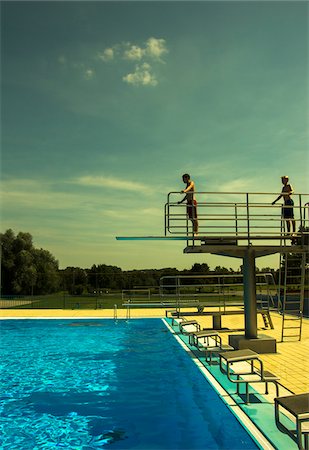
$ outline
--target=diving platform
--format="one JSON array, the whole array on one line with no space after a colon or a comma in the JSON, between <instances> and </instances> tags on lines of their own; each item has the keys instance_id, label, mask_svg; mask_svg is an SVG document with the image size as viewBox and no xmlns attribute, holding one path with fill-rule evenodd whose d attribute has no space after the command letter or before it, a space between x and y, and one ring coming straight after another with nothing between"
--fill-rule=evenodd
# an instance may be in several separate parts
<instances>
[{"instance_id":1,"label":"diving platform","mask_svg":"<svg viewBox=\"0 0 309 450\"><path fill-rule=\"evenodd\" d=\"M283 207L293 209L292 219L285 219L282 215L283 210L282 205L272 204L278 193L203 192L196 192L197 204L197 217L194 221L195 229L198 221L198 234L193 235L193 224L188 214L187 205L178 203L180 192L170 192L167 197L167 202L164 207L164 235L158 236L119 236L115 238L119 241L161 241L170 242L181 241L186 244L183 252L187 254L212 254L243 259L244 308L245 320L245 336L238 336L238 341L233 343L241 348L248 348L253 345L255 350L261 352L274 352L276 347L270 338L257 336L256 268L255 263L256 258L278 253L283 254L305 254L303 260L309 261L309 194L293 194L294 206Z\"/></svg>"}]
</instances>

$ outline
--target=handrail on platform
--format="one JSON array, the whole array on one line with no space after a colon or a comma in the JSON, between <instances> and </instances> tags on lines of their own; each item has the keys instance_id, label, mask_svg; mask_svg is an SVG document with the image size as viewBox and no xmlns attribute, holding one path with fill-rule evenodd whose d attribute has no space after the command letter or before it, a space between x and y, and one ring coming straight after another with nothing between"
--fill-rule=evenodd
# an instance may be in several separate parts
<instances>
[{"instance_id":1,"label":"handrail on platform","mask_svg":"<svg viewBox=\"0 0 309 450\"><path fill-rule=\"evenodd\" d=\"M198 236L210 238L220 237L224 240L233 239L245 241L250 245L252 239L283 239L287 237L285 227L287 220L282 217L282 205L278 204L272 205L272 203L279 193L266 193L254 192L250 193L238 192L195 192L197 203L197 217L199 228ZM185 203L177 204L183 193L174 191L168 193L166 203L164 207L165 227L165 235L176 235L187 236L189 240L193 235L192 225L187 213L187 207ZM294 206L284 205L285 209L293 209L297 235L300 245L304 245L304 236L309 236L309 194L298 193L293 195Z\"/></svg>"}]
</instances>

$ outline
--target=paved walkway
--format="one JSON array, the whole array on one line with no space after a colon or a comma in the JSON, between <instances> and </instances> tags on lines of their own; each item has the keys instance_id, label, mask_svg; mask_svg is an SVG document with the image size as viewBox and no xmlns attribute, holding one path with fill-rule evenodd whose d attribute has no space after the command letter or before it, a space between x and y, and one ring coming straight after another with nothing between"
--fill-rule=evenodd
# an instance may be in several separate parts
<instances>
[{"instance_id":1,"label":"paved walkway","mask_svg":"<svg viewBox=\"0 0 309 450\"><path fill-rule=\"evenodd\" d=\"M282 319L280 315L276 313L271 314L274 325L274 330L266 329L263 322L262 317L258 314L258 326L259 332L276 338L277 342L277 354L262 354L261 357L264 363L266 369L274 373L280 377L280 383L292 392L296 394L309 392L309 363L308 359L309 349L309 319L303 319L302 337L301 341L295 340L288 342L280 342L281 338L281 323ZM62 318L114 318L114 310L110 309L90 310L64 310L8 309L0 310L0 317L4 319L9 318L51 318L55 317ZM242 315L228 316L222 317L222 326L229 329L221 332L223 343L228 343L228 335L232 333L239 334L239 329L244 329L244 319ZM157 308L155 309L147 309L131 309L131 318L152 317L165 317L165 310ZM202 328L211 328L212 324L212 316L198 316L194 317L200 324ZM126 309L118 309L117 314L118 318L126 318Z\"/></svg>"}]
</instances>

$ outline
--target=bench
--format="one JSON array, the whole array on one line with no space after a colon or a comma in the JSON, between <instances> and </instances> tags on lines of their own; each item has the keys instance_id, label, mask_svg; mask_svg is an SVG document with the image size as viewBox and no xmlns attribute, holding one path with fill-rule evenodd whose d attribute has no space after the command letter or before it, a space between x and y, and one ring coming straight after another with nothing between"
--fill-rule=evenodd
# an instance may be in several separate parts
<instances>
[{"instance_id":1,"label":"bench","mask_svg":"<svg viewBox=\"0 0 309 450\"><path fill-rule=\"evenodd\" d=\"M308 449L308 439L309 429L302 426L306 423L304 422L309 422L309 393L305 393L303 394L293 395L282 397L275 398L275 416L276 424L279 430L289 435L296 442L300 450ZM295 430L291 430L280 421L279 412L280 407L292 415L296 422ZM304 446L303 442L302 435L304 435Z\"/></svg>"},{"instance_id":2,"label":"bench","mask_svg":"<svg viewBox=\"0 0 309 450\"><path fill-rule=\"evenodd\" d=\"M228 352L219 353L220 361L220 371L225 374L232 383L236 383L237 388L236 393L239 397L240 393L240 384L245 384L246 394L246 404L249 404L249 385L252 383L265 383L265 394L268 394L268 383L271 382L275 384L276 390L276 395L278 398L279 392L278 377L272 373L264 370L263 363L258 354L250 349L241 349L243 350L226 351ZM258 365L257 369L254 364L256 361Z\"/></svg>"},{"instance_id":3,"label":"bench","mask_svg":"<svg viewBox=\"0 0 309 450\"><path fill-rule=\"evenodd\" d=\"M192 333L196 333L194 332L200 331L200 325L196 320L188 321L187 320L182 322L179 325L179 329L182 334L190 335Z\"/></svg>"},{"instance_id":4,"label":"bench","mask_svg":"<svg viewBox=\"0 0 309 450\"><path fill-rule=\"evenodd\" d=\"M207 331L204 330L189 334L189 344L196 347L199 350L205 351L206 362L211 365L213 356L225 351L233 350L233 346L222 344L222 340L220 335L215 331Z\"/></svg>"}]
</instances>

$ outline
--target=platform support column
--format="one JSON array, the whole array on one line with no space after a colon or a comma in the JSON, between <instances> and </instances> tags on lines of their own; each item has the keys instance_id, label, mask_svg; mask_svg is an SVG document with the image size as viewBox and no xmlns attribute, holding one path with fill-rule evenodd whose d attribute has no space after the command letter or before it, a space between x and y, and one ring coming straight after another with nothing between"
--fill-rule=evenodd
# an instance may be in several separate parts
<instances>
[{"instance_id":1,"label":"platform support column","mask_svg":"<svg viewBox=\"0 0 309 450\"><path fill-rule=\"evenodd\" d=\"M256 279L255 256L255 251L249 247L245 252L243 259L244 290L244 298L245 320L245 337L249 339L253 339L257 338L257 315L256 292Z\"/></svg>"}]
</instances>

